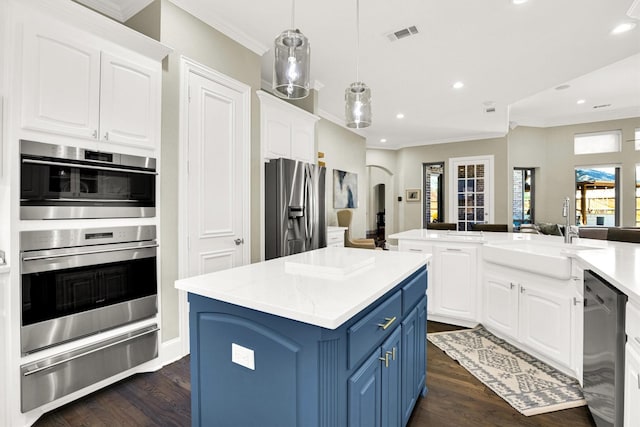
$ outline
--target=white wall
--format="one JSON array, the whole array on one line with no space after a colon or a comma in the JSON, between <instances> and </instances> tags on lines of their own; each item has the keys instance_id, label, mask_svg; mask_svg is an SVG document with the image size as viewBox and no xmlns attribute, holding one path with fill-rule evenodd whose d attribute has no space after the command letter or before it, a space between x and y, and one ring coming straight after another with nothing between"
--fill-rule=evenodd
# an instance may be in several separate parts
<instances>
[{"instance_id":1,"label":"white wall","mask_svg":"<svg viewBox=\"0 0 640 427\"><path fill-rule=\"evenodd\" d=\"M321 119L317 125L317 133L318 151L325 153L325 161L327 170L326 181L326 191L327 225L337 225L336 211L341 209L334 208L333 191L334 182L333 173L334 169L357 173L358 195L358 207L353 210L353 218L351 228L353 238L363 238L366 234L366 222L368 206L368 194L369 188L367 171L365 166L366 150L365 139L354 133L326 119Z\"/></svg>"}]
</instances>

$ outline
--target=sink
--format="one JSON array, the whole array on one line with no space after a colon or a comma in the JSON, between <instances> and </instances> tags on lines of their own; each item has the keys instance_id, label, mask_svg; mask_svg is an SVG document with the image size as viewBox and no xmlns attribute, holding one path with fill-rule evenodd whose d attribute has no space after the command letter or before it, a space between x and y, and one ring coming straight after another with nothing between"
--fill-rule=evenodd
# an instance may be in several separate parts
<instances>
[{"instance_id":1,"label":"sink","mask_svg":"<svg viewBox=\"0 0 640 427\"><path fill-rule=\"evenodd\" d=\"M550 242L529 241L514 241L490 243L484 246L482 250L484 261L531 272L559 279L569 279L571 275L571 255L583 250L599 249L598 247Z\"/></svg>"}]
</instances>

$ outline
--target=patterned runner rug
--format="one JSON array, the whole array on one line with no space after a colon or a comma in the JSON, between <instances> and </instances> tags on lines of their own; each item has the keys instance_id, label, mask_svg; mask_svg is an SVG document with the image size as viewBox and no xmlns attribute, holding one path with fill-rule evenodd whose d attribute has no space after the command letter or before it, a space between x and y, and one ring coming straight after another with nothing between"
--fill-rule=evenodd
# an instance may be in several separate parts
<instances>
[{"instance_id":1,"label":"patterned runner rug","mask_svg":"<svg viewBox=\"0 0 640 427\"><path fill-rule=\"evenodd\" d=\"M497 337L480 325L473 329L427 334L427 339L442 350L523 415L528 416L586 405L579 383L574 379L558 371L554 368Z\"/></svg>"}]
</instances>

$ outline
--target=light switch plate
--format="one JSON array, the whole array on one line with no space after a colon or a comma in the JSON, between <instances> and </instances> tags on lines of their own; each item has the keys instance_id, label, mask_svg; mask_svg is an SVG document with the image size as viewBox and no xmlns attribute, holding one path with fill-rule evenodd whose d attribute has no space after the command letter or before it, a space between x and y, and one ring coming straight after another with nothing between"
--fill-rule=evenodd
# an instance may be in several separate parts
<instances>
[{"instance_id":1,"label":"light switch plate","mask_svg":"<svg viewBox=\"0 0 640 427\"><path fill-rule=\"evenodd\" d=\"M232 362L240 365L252 370L255 370L254 350L232 343Z\"/></svg>"}]
</instances>

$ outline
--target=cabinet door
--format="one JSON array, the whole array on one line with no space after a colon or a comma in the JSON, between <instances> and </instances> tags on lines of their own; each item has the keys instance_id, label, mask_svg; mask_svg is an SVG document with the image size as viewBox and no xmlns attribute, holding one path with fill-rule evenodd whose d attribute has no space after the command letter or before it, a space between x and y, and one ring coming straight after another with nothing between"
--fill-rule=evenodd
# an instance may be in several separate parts
<instances>
[{"instance_id":1,"label":"cabinet door","mask_svg":"<svg viewBox=\"0 0 640 427\"><path fill-rule=\"evenodd\" d=\"M382 365L380 359L382 350L378 348L348 380L348 411L349 427L377 427L381 426L381 373Z\"/></svg>"},{"instance_id":2,"label":"cabinet door","mask_svg":"<svg viewBox=\"0 0 640 427\"><path fill-rule=\"evenodd\" d=\"M381 372L381 416L382 426L388 427L401 426L401 402L399 398L401 394L401 374L403 374L401 361L403 360L403 350L401 347L401 341L404 337L400 327L396 329L382 345L382 358L386 359L381 363L382 367Z\"/></svg>"},{"instance_id":3,"label":"cabinet door","mask_svg":"<svg viewBox=\"0 0 640 427\"><path fill-rule=\"evenodd\" d=\"M634 349L630 343L626 344L625 369L624 419L624 427L630 427L640 425L640 396L640 355Z\"/></svg>"},{"instance_id":4,"label":"cabinet door","mask_svg":"<svg viewBox=\"0 0 640 427\"><path fill-rule=\"evenodd\" d=\"M519 324L521 341L526 344L567 367L571 366L571 317L572 299L563 295L547 290L537 288L533 285L524 283L520 285L520 297L519 301L520 313L520 320Z\"/></svg>"},{"instance_id":5,"label":"cabinet door","mask_svg":"<svg viewBox=\"0 0 640 427\"><path fill-rule=\"evenodd\" d=\"M484 324L514 338L518 337L518 287L515 282L492 275L486 275L484 279Z\"/></svg>"},{"instance_id":6,"label":"cabinet door","mask_svg":"<svg viewBox=\"0 0 640 427\"><path fill-rule=\"evenodd\" d=\"M264 104L261 104L262 112L262 127L264 150L265 150L264 157L268 159L281 158L291 158L291 143L292 133L290 117L283 111Z\"/></svg>"},{"instance_id":7,"label":"cabinet door","mask_svg":"<svg viewBox=\"0 0 640 427\"><path fill-rule=\"evenodd\" d=\"M425 365L426 337L426 300L424 297L418 305L402 323L402 388L401 398L402 416L402 424L406 425L410 417L419 395L422 391L425 385L426 363Z\"/></svg>"},{"instance_id":8,"label":"cabinet door","mask_svg":"<svg viewBox=\"0 0 640 427\"><path fill-rule=\"evenodd\" d=\"M157 142L157 132L160 116L160 68L153 63L146 63L142 57L139 61L132 61L103 52L101 64L100 126L100 140L114 142L154 149Z\"/></svg>"},{"instance_id":9,"label":"cabinet door","mask_svg":"<svg viewBox=\"0 0 640 427\"><path fill-rule=\"evenodd\" d=\"M458 247L434 247L434 254L435 261L434 270L434 291L433 296L434 310L436 314L467 320L476 321L476 277L477 273L476 248Z\"/></svg>"},{"instance_id":10,"label":"cabinet door","mask_svg":"<svg viewBox=\"0 0 640 427\"><path fill-rule=\"evenodd\" d=\"M315 122L307 123L303 121L293 122L292 130L291 149L291 158L293 159L315 164Z\"/></svg>"},{"instance_id":11,"label":"cabinet door","mask_svg":"<svg viewBox=\"0 0 640 427\"><path fill-rule=\"evenodd\" d=\"M78 39L53 31L25 27L23 50L22 115L22 127L63 135L93 139L97 137L99 114L100 51L80 43Z\"/></svg>"}]
</instances>

